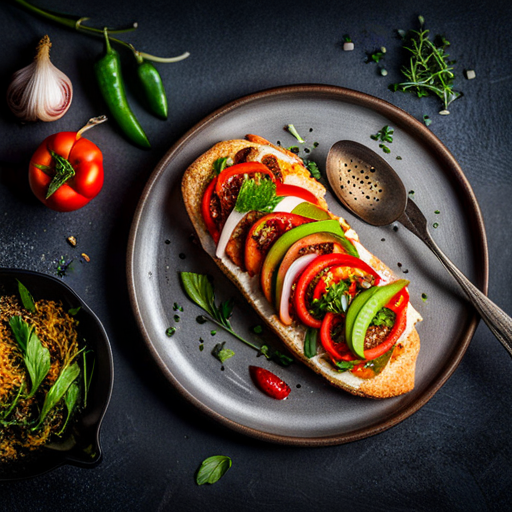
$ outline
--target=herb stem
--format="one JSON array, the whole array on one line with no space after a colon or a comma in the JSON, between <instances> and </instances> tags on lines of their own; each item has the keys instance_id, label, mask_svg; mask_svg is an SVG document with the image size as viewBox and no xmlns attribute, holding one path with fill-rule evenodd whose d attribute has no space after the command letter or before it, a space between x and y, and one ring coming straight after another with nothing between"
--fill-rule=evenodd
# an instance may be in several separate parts
<instances>
[{"instance_id":1,"label":"herb stem","mask_svg":"<svg viewBox=\"0 0 512 512\"><path fill-rule=\"evenodd\" d=\"M107 27L106 29L99 29L82 24L91 18L53 12L33 5L26 0L12 0L15 4L31 13L42 17L71 29L91 35L98 36L103 38L106 30L109 40L123 46L132 51L136 59L142 58L156 62L167 63L177 62L187 58L190 54L187 52L175 57L159 57L143 52L136 51L133 45L121 40L110 36L110 34L116 34L130 32L136 30L138 27L137 21L128 27L112 29Z\"/></svg>"},{"instance_id":2,"label":"herb stem","mask_svg":"<svg viewBox=\"0 0 512 512\"><path fill-rule=\"evenodd\" d=\"M254 349L258 351L262 351L260 346L245 339L239 335L229 326L229 327L217 320L212 317L204 317L206 318L210 321L223 329L242 342Z\"/></svg>"}]
</instances>

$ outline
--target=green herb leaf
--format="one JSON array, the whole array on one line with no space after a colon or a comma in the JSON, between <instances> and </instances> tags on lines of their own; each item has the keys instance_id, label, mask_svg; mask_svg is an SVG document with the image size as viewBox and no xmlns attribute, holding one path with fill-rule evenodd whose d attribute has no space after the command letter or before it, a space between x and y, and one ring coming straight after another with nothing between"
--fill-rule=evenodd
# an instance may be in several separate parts
<instances>
[{"instance_id":1,"label":"green herb leaf","mask_svg":"<svg viewBox=\"0 0 512 512\"><path fill-rule=\"evenodd\" d=\"M235 354L234 350L229 349L225 349L224 346L226 342L224 340L224 342L216 344L211 353L215 357L222 363L223 363L228 359L234 356Z\"/></svg>"},{"instance_id":2,"label":"green herb leaf","mask_svg":"<svg viewBox=\"0 0 512 512\"><path fill-rule=\"evenodd\" d=\"M31 390L27 398L31 398L35 394L41 383L47 375L50 368L50 354L48 349L42 345L33 328L19 316L15 315L9 319L9 324L16 340L22 352L25 364L31 380Z\"/></svg>"},{"instance_id":3,"label":"green herb leaf","mask_svg":"<svg viewBox=\"0 0 512 512\"><path fill-rule=\"evenodd\" d=\"M35 312L35 302L31 294L27 288L17 279L18 285L18 289L23 306L27 310L31 312Z\"/></svg>"},{"instance_id":4,"label":"green herb leaf","mask_svg":"<svg viewBox=\"0 0 512 512\"><path fill-rule=\"evenodd\" d=\"M59 436L63 433L76 406L80 395L80 389L79 385L74 381L69 387L64 397L64 401L66 406L67 412L67 416L64 424L62 428L58 434Z\"/></svg>"},{"instance_id":5,"label":"green herb leaf","mask_svg":"<svg viewBox=\"0 0 512 512\"><path fill-rule=\"evenodd\" d=\"M270 179L257 179L252 178L244 180L240 189L235 205L235 210L241 213L252 211L258 211L268 213L272 212L283 197L276 196L276 185Z\"/></svg>"},{"instance_id":6,"label":"green herb leaf","mask_svg":"<svg viewBox=\"0 0 512 512\"><path fill-rule=\"evenodd\" d=\"M191 300L213 317L216 318L216 312L214 292L213 286L206 275L189 272L181 272L180 276L182 284L186 293Z\"/></svg>"},{"instance_id":7,"label":"green herb leaf","mask_svg":"<svg viewBox=\"0 0 512 512\"><path fill-rule=\"evenodd\" d=\"M307 358L311 358L317 355L317 345L318 329L308 328L306 332L304 343L304 354Z\"/></svg>"},{"instance_id":8,"label":"green herb leaf","mask_svg":"<svg viewBox=\"0 0 512 512\"><path fill-rule=\"evenodd\" d=\"M64 396L70 386L80 374L80 368L76 362L71 365L64 368L55 382L51 387L46 395L38 422L31 430L37 430L43 422L48 414L58 403Z\"/></svg>"},{"instance_id":9,"label":"green herb leaf","mask_svg":"<svg viewBox=\"0 0 512 512\"><path fill-rule=\"evenodd\" d=\"M81 306L79 306L75 308L71 308L68 312L71 316L76 316L81 309Z\"/></svg>"},{"instance_id":10,"label":"green herb leaf","mask_svg":"<svg viewBox=\"0 0 512 512\"><path fill-rule=\"evenodd\" d=\"M349 300L347 293L349 289L349 285L345 281L341 280L340 281L331 285L327 286L326 291L319 299L314 299L311 304L311 311L314 316L323 317L328 312L339 314L343 313L348 309Z\"/></svg>"},{"instance_id":11,"label":"green herb leaf","mask_svg":"<svg viewBox=\"0 0 512 512\"><path fill-rule=\"evenodd\" d=\"M203 461L196 475L196 483L199 485L208 484L212 484L218 481L228 470L232 464L230 457L218 455L219 456L211 456Z\"/></svg>"},{"instance_id":12,"label":"green herb leaf","mask_svg":"<svg viewBox=\"0 0 512 512\"><path fill-rule=\"evenodd\" d=\"M371 325L379 326L384 325L388 327L388 328L392 328L395 322L396 314L391 310L387 308L382 308L375 316L371 321Z\"/></svg>"},{"instance_id":13,"label":"green herb leaf","mask_svg":"<svg viewBox=\"0 0 512 512\"><path fill-rule=\"evenodd\" d=\"M46 196L46 200L59 188L68 180L75 175L75 171L73 167L70 162L63 157L54 152L55 151L49 150L54 160L55 164L55 169L56 173L50 182Z\"/></svg>"},{"instance_id":14,"label":"green herb leaf","mask_svg":"<svg viewBox=\"0 0 512 512\"><path fill-rule=\"evenodd\" d=\"M228 161L229 159L226 157L221 157L216 160L215 160L213 164L213 168L214 174L215 176L221 173L225 168L229 166Z\"/></svg>"}]
</instances>

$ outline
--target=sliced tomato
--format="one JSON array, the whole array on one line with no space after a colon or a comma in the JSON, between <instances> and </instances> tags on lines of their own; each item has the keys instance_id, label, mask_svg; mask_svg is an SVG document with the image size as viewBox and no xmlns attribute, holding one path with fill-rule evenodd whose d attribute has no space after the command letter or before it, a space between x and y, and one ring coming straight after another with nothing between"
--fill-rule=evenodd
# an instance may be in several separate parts
<instances>
[{"instance_id":1,"label":"sliced tomato","mask_svg":"<svg viewBox=\"0 0 512 512\"><path fill-rule=\"evenodd\" d=\"M382 343L375 347L364 351L365 359L353 368L353 373L359 373L363 379L364 374L363 370L365 361L373 360L383 355L393 347L403 333L407 323L407 305L409 301L409 295L406 289L399 292L385 307L395 312L396 316L394 326L388 335ZM343 322L343 332L345 319L343 315L339 315L328 312L325 316L320 327L320 340L324 348L334 361L356 361L361 359L352 353L345 341L337 342L333 337L333 331Z\"/></svg>"},{"instance_id":2,"label":"sliced tomato","mask_svg":"<svg viewBox=\"0 0 512 512\"><path fill-rule=\"evenodd\" d=\"M335 265L330 268L327 273L320 278L314 289L312 299L319 299L327 292L327 287L350 278L351 282L349 289L349 293L353 298L357 292L357 284L365 281L368 283L375 278L375 273L374 271L370 273L361 268L343 265ZM376 284L374 280L372 284Z\"/></svg>"},{"instance_id":3,"label":"sliced tomato","mask_svg":"<svg viewBox=\"0 0 512 512\"><path fill-rule=\"evenodd\" d=\"M276 180L274 174L263 164L259 162L245 162L228 167L221 172L218 176L215 188L215 193L220 197L221 197L223 189L228 185L230 180L236 176L240 175L244 175L264 174L270 178L274 183Z\"/></svg>"},{"instance_id":4,"label":"sliced tomato","mask_svg":"<svg viewBox=\"0 0 512 512\"><path fill-rule=\"evenodd\" d=\"M277 183L276 188L276 196L292 196L297 197L303 199L308 202L312 203L318 206L319 204L318 198L310 191L304 188L299 186L280 183Z\"/></svg>"},{"instance_id":5,"label":"sliced tomato","mask_svg":"<svg viewBox=\"0 0 512 512\"><path fill-rule=\"evenodd\" d=\"M246 269L251 277L259 273L266 255L277 239L285 232L304 223L312 222L313 220L296 214L284 212L278 212L265 215L252 226L247 236L245 246L245 263Z\"/></svg>"},{"instance_id":6,"label":"sliced tomato","mask_svg":"<svg viewBox=\"0 0 512 512\"><path fill-rule=\"evenodd\" d=\"M321 324L320 331L320 340L323 347L333 360L338 361L340 360L349 361L356 359L350 350L348 346L344 341L338 342L334 340L332 333L337 327L340 332L344 332L345 316L344 315L327 312Z\"/></svg>"},{"instance_id":7,"label":"sliced tomato","mask_svg":"<svg viewBox=\"0 0 512 512\"><path fill-rule=\"evenodd\" d=\"M318 275L327 268L334 266L341 266L350 267L363 270L375 277L374 284L380 283L380 278L373 268L372 268L361 259L347 254L334 253L320 256L313 261L304 271L298 279L294 297L294 304L295 310L301 322L308 327L320 328L322 324L322 320L314 317L309 310L309 287Z\"/></svg>"},{"instance_id":8,"label":"sliced tomato","mask_svg":"<svg viewBox=\"0 0 512 512\"><path fill-rule=\"evenodd\" d=\"M214 221L211 214L211 206L210 206L213 193L214 192L217 180L217 177L214 177L206 189L203 195L201 206L201 210L203 219L206 225L208 231L212 237L215 243L217 243L220 237L220 233L215 222Z\"/></svg>"},{"instance_id":9,"label":"sliced tomato","mask_svg":"<svg viewBox=\"0 0 512 512\"><path fill-rule=\"evenodd\" d=\"M377 358L389 350L398 340L405 330L407 322L407 305L409 302L409 295L408 290L404 289L397 293L385 307L394 311L396 315L395 322L391 331L383 342L379 345L371 349L364 351L365 359L370 360Z\"/></svg>"}]
</instances>

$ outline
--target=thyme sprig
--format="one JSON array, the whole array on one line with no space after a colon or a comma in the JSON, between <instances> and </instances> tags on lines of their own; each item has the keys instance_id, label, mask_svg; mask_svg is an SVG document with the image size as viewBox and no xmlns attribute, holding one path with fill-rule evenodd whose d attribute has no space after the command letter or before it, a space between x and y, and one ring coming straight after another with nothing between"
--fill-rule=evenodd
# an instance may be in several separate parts
<instances>
[{"instance_id":1,"label":"thyme sprig","mask_svg":"<svg viewBox=\"0 0 512 512\"><path fill-rule=\"evenodd\" d=\"M441 99L444 108L439 114L449 114L448 107L453 101L461 97L463 93L453 90L453 83L455 76L453 72L453 65L455 61L450 60L446 48L451 44L443 36L436 36L433 42L430 38L430 31L424 28L424 18L419 16L420 30L409 30L404 37L403 47L411 54L408 65L403 66L401 70L406 79L404 82L392 84L389 88L393 91L408 92L413 92L420 98L434 94Z\"/></svg>"}]
</instances>

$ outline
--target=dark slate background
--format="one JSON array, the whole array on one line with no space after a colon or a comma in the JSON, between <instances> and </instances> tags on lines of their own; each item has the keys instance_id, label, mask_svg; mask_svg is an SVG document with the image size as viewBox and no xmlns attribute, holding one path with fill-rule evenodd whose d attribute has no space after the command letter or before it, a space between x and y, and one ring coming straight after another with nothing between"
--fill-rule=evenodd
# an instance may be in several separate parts
<instances>
[{"instance_id":1,"label":"dark slate background","mask_svg":"<svg viewBox=\"0 0 512 512\"><path fill-rule=\"evenodd\" d=\"M422 409L396 427L368 439L335 447L306 449L268 444L235 434L194 410L167 384L148 355L133 318L127 294L125 270L126 245L133 214L147 178L171 145L199 120L233 99L271 87L300 83L319 83L348 87L385 99L421 119L425 113L433 120L430 128L457 158L478 198L487 228L490 263L489 296L512 314L511 230L510 199L512 192L511 148L512 6L509 1L443 0L345 1L208 1L170 2L166 0L87 1L33 0L42 6L93 18L89 23L100 28L139 22L138 30L123 37L138 49L159 55L176 55L188 50L192 56L183 62L158 66L168 89L171 116L166 123L152 117L130 96L132 103L153 144L151 151L139 150L125 141L111 122L87 136L102 147L107 175L101 195L87 207L71 214L56 214L36 202L27 186L27 165L31 154L45 137L60 130L75 130L104 109L92 76L92 64L102 50L102 41L38 19L4 1L0 5L0 31L2 35L1 86L4 95L11 74L31 61L37 41L47 32L53 42L52 59L74 82L74 98L70 111L56 123L20 125L0 101L0 266L33 269L54 275L56 258L74 256L65 238L73 233L80 241L80 248L92 258L88 265L77 260L73 272L64 278L97 313L111 337L116 373L113 397L102 428L103 463L91 471L67 466L33 480L0 485L0 509L10 511L41 510L217 510L221 509L299 511L324 510L408 511L413 510L505 510L512 496L512 366L510 358L482 322L461 364L446 384ZM395 30L415 27L420 13L433 33L444 34L451 43L450 54L456 61L456 87L466 95L452 105L450 117L438 116L438 101L389 92L386 85L398 81L401 56ZM193 476L203 458L220 453L232 457L233 467L216 485L197 487ZM364 64L365 53L385 45L388 77L381 77L375 64ZM350 34L357 48L349 54L340 50L343 34ZM478 78L470 81L463 76L464 69L475 69Z\"/></svg>"}]
</instances>

